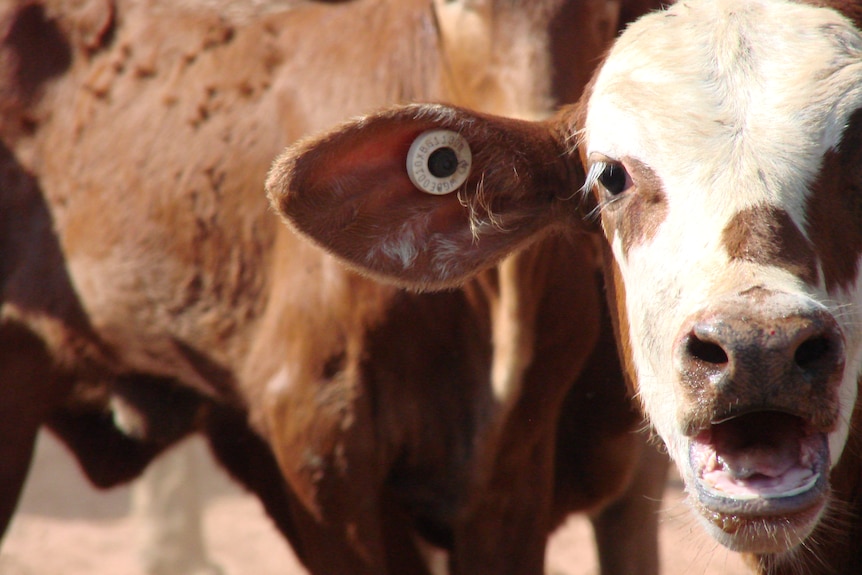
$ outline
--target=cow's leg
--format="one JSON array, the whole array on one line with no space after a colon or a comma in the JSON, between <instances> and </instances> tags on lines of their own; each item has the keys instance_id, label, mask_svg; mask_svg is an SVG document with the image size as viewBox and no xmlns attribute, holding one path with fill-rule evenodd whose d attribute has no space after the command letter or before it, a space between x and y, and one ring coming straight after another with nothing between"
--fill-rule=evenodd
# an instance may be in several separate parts
<instances>
[{"instance_id":1,"label":"cow's leg","mask_svg":"<svg viewBox=\"0 0 862 575\"><path fill-rule=\"evenodd\" d=\"M420 548L421 543L410 518L407 514L389 499L385 499L382 503L383 507L383 526L388 572L394 575L405 573L413 575L431 575L439 572L434 569L431 563L432 558L429 553L424 553Z\"/></svg>"},{"instance_id":2,"label":"cow's leg","mask_svg":"<svg viewBox=\"0 0 862 575\"><path fill-rule=\"evenodd\" d=\"M151 575L216 575L223 572L209 560L205 548L202 525L203 508L200 493L199 475L200 455L197 444L185 442L166 451L147 468L139 481L133 484L132 499L132 513L142 526L140 554L145 572Z\"/></svg>"},{"instance_id":3,"label":"cow's leg","mask_svg":"<svg viewBox=\"0 0 862 575\"><path fill-rule=\"evenodd\" d=\"M170 452L164 454L165 460L155 459L160 453L186 433L172 437L170 441L152 441L133 438L116 427L114 413L99 410L61 409L48 419L48 426L74 454L82 469L93 484L101 488L108 488L140 478L133 491L134 512L143 523L143 539L141 551L145 572L155 575L165 575L201 573L219 573L219 569L206 560L200 528L200 513L193 473L183 455Z\"/></svg>"},{"instance_id":4,"label":"cow's leg","mask_svg":"<svg viewBox=\"0 0 862 575\"><path fill-rule=\"evenodd\" d=\"M240 410L222 406L213 406L207 415L204 431L214 455L231 476L256 495L279 530L290 543L299 560L315 575L343 574L360 575L384 574L385 570L375 571L359 558L348 542L342 525L324 525L310 514L307 509L290 489L276 460L270 445L251 429L247 421L247 414ZM357 524L354 528L357 536L360 528Z\"/></svg>"},{"instance_id":5,"label":"cow's leg","mask_svg":"<svg viewBox=\"0 0 862 575\"><path fill-rule=\"evenodd\" d=\"M223 466L230 476L259 498L265 510L274 522L276 527L293 545L298 555L302 554L299 545L298 531L292 516L295 503L282 477L281 471L268 444L256 433L249 426L246 413L240 410L222 406L212 406L208 413L203 430L215 459Z\"/></svg>"},{"instance_id":6,"label":"cow's leg","mask_svg":"<svg viewBox=\"0 0 862 575\"><path fill-rule=\"evenodd\" d=\"M16 508L21 489L28 471L38 430L46 414L52 407L60 392L57 376L51 371L52 362L42 341L25 328L17 324L0 322L0 537L4 533Z\"/></svg>"},{"instance_id":7,"label":"cow's leg","mask_svg":"<svg viewBox=\"0 0 862 575\"><path fill-rule=\"evenodd\" d=\"M153 575L196 574L213 574L222 572L206 559L200 523L201 511L196 490L194 464L187 450L172 451L153 461L161 452L189 434L195 429L204 402L197 394L181 387L172 380L139 374L118 378L109 387L110 391L93 398L89 403L77 403L55 411L47 421L48 426L73 453L90 481L98 487L107 488L141 477L133 489L134 512L143 525L141 555L145 571Z\"/></svg>"},{"instance_id":8,"label":"cow's leg","mask_svg":"<svg viewBox=\"0 0 862 575\"><path fill-rule=\"evenodd\" d=\"M553 238L507 259L497 269L497 290L487 289L491 301L494 354L491 378L495 408L481 433L475 467L475 480L466 512L456 527L456 541L451 560L452 574L537 575L543 573L547 536L552 527L554 503L557 426L566 395L586 361L599 333L599 326L595 316L600 300L594 274L593 256L587 244L575 244L564 238ZM569 315L559 310L572 310L571 301L578 301L583 314Z\"/></svg>"},{"instance_id":9,"label":"cow's leg","mask_svg":"<svg viewBox=\"0 0 862 575\"><path fill-rule=\"evenodd\" d=\"M282 394L270 405L267 420L268 437L289 491L297 556L314 575L428 575L412 540L407 548L397 541L409 527L406 523L389 531L389 520L398 521L395 516L389 517L382 501L386 466L381 467L384 456L378 449L375 420L371 416L370 397L353 397L352 382L331 382L326 401L311 400L295 389L296 394ZM390 548L387 533L394 546ZM334 401L335 396L345 401Z\"/></svg>"},{"instance_id":10,"label":"cow's leg","mask_svg":"<svg viewBox=\"0 0 862 575\"><path fill-rule=\"evenodd\" d=\"M430 575L430 571L417 547L412 526L401 512L389 513L379 510L381 503L378 498L362 494L362 505L367 508L366 514L354 523L322 521L312 516L303 508L296 509L294 513L302 551L301 561L314 575ZM356 492L345 489L346 497L356 496ZM369 543L379 542L375 548L369 547Z\"/></svg>"},{"instance_id":11,"label":"cow's leg","mask_svg":"<svg viewBox=\"0 0 862 575\"><path fill-rule=\"evenodd\" d=\"M670 459L647 441L646 432L640 432L643 443L638 463L627 490L618 498L590 518L594 529L600 566L602 575L656 575L659 571L658 542L658 517Z\"/></svg>"},{"instance_id":12,"label":"cow's leg","mask_svg":"<svg viewBox=\"0 0 862 575\"><path fill-rule=\"evenodd\" d=\"M507 449L499 453L492 476L476 490L478 497L463 520L456 526L455 543L450 562L451 575L541 575L544 571L545 546L550 529L553 488L554 430L544 430L538 438L526 432L520 442L507 442Z\"/></svg>"}]
</instances>

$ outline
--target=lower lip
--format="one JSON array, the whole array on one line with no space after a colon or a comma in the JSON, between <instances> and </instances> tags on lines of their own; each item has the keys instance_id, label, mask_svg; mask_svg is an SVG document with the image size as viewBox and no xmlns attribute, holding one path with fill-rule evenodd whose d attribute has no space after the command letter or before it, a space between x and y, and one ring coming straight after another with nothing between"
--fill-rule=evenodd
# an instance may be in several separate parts
<instances>
[{"instance_id":1,"label":"lower lip","mask_svg":"<svg viewBox=\"0 0 862 575\"><path fill-rule=\"evenodd\" d=\"M819 521L826 506L826 499L824 498L810 506L792 513L770 516L747 515L740 513L724 513L707 508L699 500L694 504L700 514L716 531L712 533L716 540L726 547L737 552L761 554L784 553L804 543L814 530Z\"/></svg>"},{"instance_id":2,"label":"lower lip","mask_svg":"<svg viewBox=\"0 0 862 575\"><path fill-rule=\"evenodd\" d=\"M828 449L823 435L823 448L819 450L818 457L813 469L814 474L808 481L796 488L779 494L746 494L739 497L726 494L703 482L690 460L690 472L694 477L692 494L699 513L711 524L725 534L726 539L719 538L725 546L743 552L780 552L791 548L805 539L813 529L826 506L829 492L828 470Z\"/></svg>"}]
</instances>

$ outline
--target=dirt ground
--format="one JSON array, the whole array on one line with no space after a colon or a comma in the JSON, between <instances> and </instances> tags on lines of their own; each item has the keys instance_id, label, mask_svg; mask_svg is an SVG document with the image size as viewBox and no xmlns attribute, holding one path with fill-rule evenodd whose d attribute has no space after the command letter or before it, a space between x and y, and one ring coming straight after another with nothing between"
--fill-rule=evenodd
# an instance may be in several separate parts
<instances>
[{"instance_id":1,"label":"dirt ground","mask_svg":"<svg viewBox=\"0 0 862 575\"><path fill-rule=\"evenodd\" d=\"M130 513L131 489L123 488L100 493L90 488L65 450L47 435L41 438L31 474L16 517L5 539L0 557L0 575L144 575L138 558L139 540L138 524ZM226 575L305 575L282 538L278 535L256 500L239 489L204 457L205 472L201 488L206 502L204 525L206 541L212 558L223 568ZM673 474L669 479L661 518L661 553L663 573L669 575L740 575L746 572L738 556L718 546L706 536L684 503L679 480ZM551 575L590 575L598 572L589 524L582 516L574 517L552 537L548 551L547 572ZM202 444L193 448L203 453Z\"/></svg>"}]
</instances>

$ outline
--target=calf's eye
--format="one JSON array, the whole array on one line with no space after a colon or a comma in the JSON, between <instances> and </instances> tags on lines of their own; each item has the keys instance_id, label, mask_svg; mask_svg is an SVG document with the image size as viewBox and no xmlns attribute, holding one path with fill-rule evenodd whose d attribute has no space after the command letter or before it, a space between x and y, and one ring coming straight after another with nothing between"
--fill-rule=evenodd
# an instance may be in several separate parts
<instances>
[{"instance_id":1,"label":"calf's eye","mask_svg":"<svg viewBox=\"0 0 862 575\"><path fill-rule=\"evenodd\" d=\"M598 177L599 183L612 195L618 195L627 189L632 185L631 179L622 165L617 163L607 163L603 168Z\"/></svg>"}]
</instances>

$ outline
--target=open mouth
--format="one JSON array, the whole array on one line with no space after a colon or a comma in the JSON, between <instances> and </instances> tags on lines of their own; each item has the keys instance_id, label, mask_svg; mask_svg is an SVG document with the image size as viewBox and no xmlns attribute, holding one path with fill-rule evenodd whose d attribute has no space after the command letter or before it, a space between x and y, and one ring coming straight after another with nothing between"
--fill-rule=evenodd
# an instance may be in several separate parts
<instances>
[{"instance_id":1,"label":"open mouth","mask_svg":"<svg viewBox=\"0 0 862 575\"><path fill-rule=\"evenodd\" d=\"M745 531L746 545L757 546L757 532L773 530L778 526L795 534L791 539L804 538L813 526L826 503L828 488L827 474L829 457L826 433L811 430L802 418L782 412L760 411L735 417L712 424L692 438L689 454L698 506L705 517L728 535L734 535L741 530Z\"/></svg>"}]
</instances>

